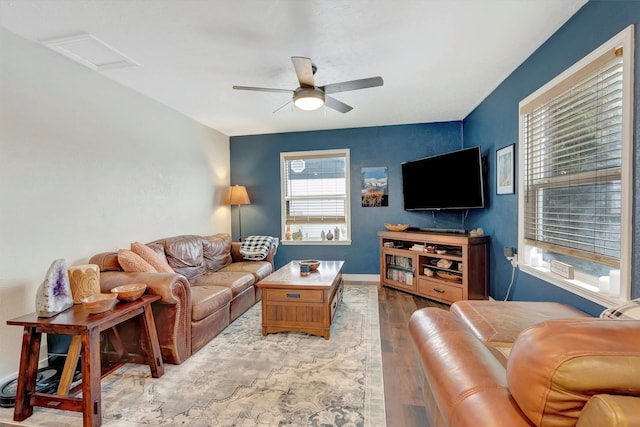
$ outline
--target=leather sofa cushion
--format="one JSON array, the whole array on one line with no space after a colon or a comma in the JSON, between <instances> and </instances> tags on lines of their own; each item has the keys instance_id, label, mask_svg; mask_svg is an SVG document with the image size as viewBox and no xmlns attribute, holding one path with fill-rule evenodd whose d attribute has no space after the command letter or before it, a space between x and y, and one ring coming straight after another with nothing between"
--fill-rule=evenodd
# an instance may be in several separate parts
<instances>
[{"instance_id":1,"label":"leather sofa cushion","mask_svg":"<svg viewBox=\"0 0 640 427\"><path fill-rule=\"evenodd\" d=\"M88 263L91 264L95 264L99 266L101 272L110 271L123 271L118 261L116 252L104 252L95 255L91 257Z\"/></svg>"},{"instance_id":2,"label":"leather sofa cushion","mask_svg":"<svg viewBox=\"0 0 640 427\"><path fill-rule=\"evenodd\" d=\"M241 262L234 262L222 268L220 271L231 272L241 272L254 274L253 275L255 279L254 283L256 283L268 276L273 271L271 263L264 261L243 261Z\"/></svg>"},{"instance_id":3,"label":"leather sofa cushion","mask_svg":"<svg viewBox=\"0 0 640 427\"><path fill-rule=\"evenodd\" d=\"M184 235L169 238L154 242L148 246L158 242L163 248L168 263L175 272L183 275L189 279L202 275L207 271L203 255L202 241L200 236Z\"/></svg>"},{"instance_id":4,"label":"leather sofa cushion","mask_svg":"<svg viewBox=\"0 0 640 427\"><path fill-rule=\"evenodd\" d=\"M456 301L450 308L450 312L460 318L479 339L489 345L499 347L510 347L515 341L520 333L527 328L545 320L567 318L592 318L588 314L564 304L547 302L526 302L510 301L506 307L504 301L472 300Z\"/></svg>"},{"instance_id":5,"label":"leather sofa cushion","mask_svg":"<svg viewBox=\"0 0 640 427\"><path fill-rule=\"evenodd\" d=\"M229 272L219 271L214 273L210 273L193 279L191 281L192 286L210 285L226 287L232 290L232 299L254 284L254 279L251 274L239 272Z\"/></svg>"},{"instance_id":6,"label":"leather sofa cushion","mask_svg":"<svg viewBox=\"0 0 640 427\"><path fill-rule=\"evenodd\" d=\"M588 319L568 319L552 320L540 323L522 332L514 344L507 365L507 378L511 394L522 410L536 426L572 427L576 425L582 409L592 396L601 393L632 396L640 396L640 321L623 321L592 318Z\"/></svg>"},{"instance_id":7,"label":"leather sofa cushion","mask_svg":"<svg viewBox=\"0 0 640 427\"><path fill-rule=\"evenodd\" d=\"M191 291L192 311L191 315L192 321L197 321L205 318L218 310L222 309L230 303L232 298L232 293L231 289L227 287L205 284L197 286L191 286Z\"/></svg>"},{"instance_id":8,"label":"leather sofa cushion","mask_svg":"<svg viewBox=\"0 0 640 427\"><path fill-rule=\"evenodd\" d=\"M203 246L203 255L208 272L215 272L232 263L231 246L232 241L230 235L226 233L220 233L202 238Z\"/></svg>"},{"instance_id":9,"label":"leather sofa cushion","mask_svg":"<svg viewBox=\"0 0 640 427\"><path fill-rule=\"evenodd\" d=\"M189 279L202 275L208 272L214 272L227 265L232 262L231 251L231 236L226 233L221 233L205 237L194 235L185 235L177 236L155 241L147 245L160 254L164 254L170 266L178 273L183 275Z\"/></svg>"},{"instance_id":10,"label":"leather sofa cushion","mask_svg":"<svg viewBox=\"0 0 640 427\"><path fill-rule=\"evenodd\" d=\"M604 394L592 396L585 406L575 427L608 427L623 426L627 427L640 425L640 406L636 397Z\"/></svg>"}]
</instances>

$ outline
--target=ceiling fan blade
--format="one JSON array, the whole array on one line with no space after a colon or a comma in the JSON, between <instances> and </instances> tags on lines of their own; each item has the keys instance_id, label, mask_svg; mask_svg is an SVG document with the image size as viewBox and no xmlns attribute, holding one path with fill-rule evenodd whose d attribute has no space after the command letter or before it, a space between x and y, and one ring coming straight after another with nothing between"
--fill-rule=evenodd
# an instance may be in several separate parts
<instances>
[{"instance_id":1,"label":"ceiling fan blade","mask_svg":"<svg viewBox=\"0 0 640 427\"><path fill-rule=\"evenodd\" d=\"M355 80L338 83L329 84L322 87L325 93L325 94L329 94L348 91L381 86L383 85L383 80L381 76L375 77Z\"/></svg>"},{"instance_id":2,"label":"ceiling fan blade","mask_svg":"<svg viewBox=\"0 0 640 427\"><path fill-rule=\"evenodd\" d=\"M326 106L335 110L342 113L346 113L352 110L354 108L334 98L325 95L325 104Z\"/></svg>"},{"instance_id":3,"label":"ceiling fan blade","mask_svg":"<svg viewBox=\"0 0 640 427\"><path fill-rule=\"evenodd\" d=\"M276 109L276 110L273 111L273 113L277 113L278 112L290 104L291 104L292 100L289 101Z\"/></svg>"},{"instance_id":4,"label":"ceiling fan blade","mask_svg":"<svg viewBox=\"0 0 640 427\"><path fill-rule=\"evenodd\" d=\"M314 87L313 67L310 58L302 57L295 57L295 56L291 58L296 73L301 87Z\"/></svg>"},{"instance_id":5,"label":"ceiling fan blade","mask_svg":"<svg viewBox=\"0 0 640 427\"><path fill-rule=\"evenodd\" d=\"M234 84L233 89L240 90L256 91L269 92L275 92L292 93L295 91L287 89L267 88L258 87L240 86L235 86Z\"/></svg>"}]
</instances>

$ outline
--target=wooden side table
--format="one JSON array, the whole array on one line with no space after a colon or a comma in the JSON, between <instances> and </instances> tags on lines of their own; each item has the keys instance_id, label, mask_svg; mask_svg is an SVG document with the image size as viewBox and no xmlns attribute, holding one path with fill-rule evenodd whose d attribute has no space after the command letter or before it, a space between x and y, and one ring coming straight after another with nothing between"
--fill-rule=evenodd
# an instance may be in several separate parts
<instances>
[{"instance_id":1,"label":"wooden side table","mask_svg":"<svg viewBox=\"0 0 640 427\"><path fill-rule=\"evenodd\" d=\"M82 305L77 305L49 318L40 318L34 313L6 321L8 325L24 326L22 346L14 412L14 421L22 421L32 415L34 406L73 411L83 413L83 423L84 427L101 425L101 378L113 371L126 362L147 363L150 367L151 373L154 378L162 377L164 370L156 329L150 305L161 297L153 295L145 295L132 302L119 302L112 310L97 314L89 314ZM61 378L57 394L36 393L36 381L42 332L47 333L72 335L72 340ZM118 337L116 326L120 323L140 315L142 335L147 353L141 358L134 358L124 361L128 356ZM100 341L100 332L108 331L112 345L122 360L107 367L101 367ZM82 354L82 384L72 389L70 388L79 355ZM82 391L82 398L74 397Z\"/></svg>"}]
</instances>

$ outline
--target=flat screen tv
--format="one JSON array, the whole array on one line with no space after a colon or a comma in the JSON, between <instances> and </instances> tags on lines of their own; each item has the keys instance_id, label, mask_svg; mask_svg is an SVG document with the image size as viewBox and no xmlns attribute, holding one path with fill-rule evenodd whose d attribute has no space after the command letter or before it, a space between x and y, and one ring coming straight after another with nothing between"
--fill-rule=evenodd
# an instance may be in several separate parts
<instances>
[{"instance_id":1,"label":"flat screen tv","mask_svg":"<svg viewBox=\"0 0 640 427\"><path fill-rule=\"evenodd\" d=\"M473 147L465 149L406 162L401 164L402 171L404 210L464 210L485 207L484 174L483 160L480 147Z\"/></svg>"}]
</instances>

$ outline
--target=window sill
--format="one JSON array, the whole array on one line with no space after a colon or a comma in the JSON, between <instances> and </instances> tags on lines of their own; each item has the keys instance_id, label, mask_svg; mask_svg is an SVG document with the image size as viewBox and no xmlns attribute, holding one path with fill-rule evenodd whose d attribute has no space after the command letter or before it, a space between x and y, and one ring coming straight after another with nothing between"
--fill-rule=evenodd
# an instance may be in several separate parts
<instances>
[{"instance_id":1,"label":"window sill","mask_svg":"<svg viewBox=\"0 0 640 427\"><path fill-rule=\"evenodd\" d=\"M575 279L565 279L551 272L548 268L542 267L535 267L523 264L519 264L519 269L524 272L568 291L572 293L608 308L620 305L625 303L629 300L620 297L600 292L597 287L580 281Z\"/></svg>"},{"instance_id":2,"label":"window sill","mask_svg":"<svg viewBox=\"0 0 640 427\"><path fill-rule=\"evenodd\" d=\"M351 245L351 240L292 240L280 240L280 245L294 245L292 246L299 245Z\"/></svg>"}]
</instances>

